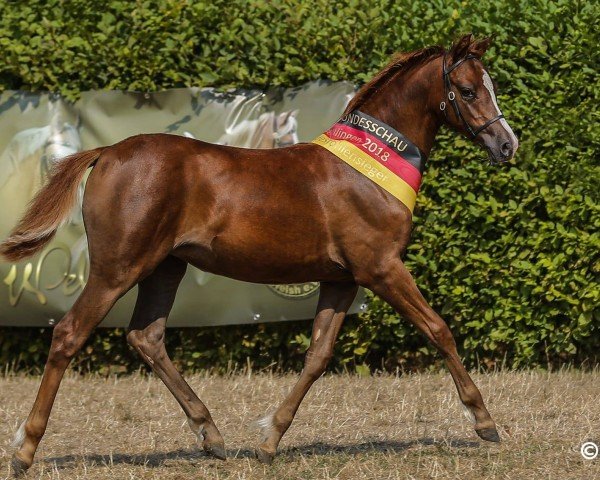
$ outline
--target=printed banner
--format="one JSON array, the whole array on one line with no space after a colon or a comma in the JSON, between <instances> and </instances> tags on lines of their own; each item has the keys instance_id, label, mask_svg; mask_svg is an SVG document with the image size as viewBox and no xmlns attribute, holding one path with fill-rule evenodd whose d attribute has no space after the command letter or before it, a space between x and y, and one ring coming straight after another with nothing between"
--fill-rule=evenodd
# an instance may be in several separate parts
<instances>
[{"instance_id":1,"label":"printed banner","mask_svg":"<svg viewBox=\"0 0 600 480\"><path fill-rule=\"evenodd\" d=\"M418 148L402 135L391 127L376 119L358 110L345 115L328 130L312 142L324 147L345 162L386 190L413 211L421 181L424 165L424 161Z\"/></svg>"},{"instance_id":2,"label":"printed banner","mask_svg":"<svg viewBox=\"0 0 600 480\"><path fill-rule=\"evenodd\" d=\"M154 93L103 91L85 92L79 101L72 104L52 95L10 91L0 94L0 235L4 239L23 213L27 204L44 181L51 165L70 153L115 143L134 134L165 132L192 137L215 143L251 148L275 148L311 139L326 129L336 120L354 94L354 86L348 83L331 83L322 81L291 89L275 89L267 91L235 91L220 94L212 89L178 89ZM66 226L60 229L54 241L40 254L17 264L0 263L0 326L45 326L57 322L72 305L86 282L89 267L86 237L81 216L82 183L78 203ZM198 326L236 324L313 318L316 308L318 283L291 285L263 285L246 283L210 274L190 266L181 284L169 321L169 326ZM107 326L127 326L132 313L137 292L135 288L118 302L102 325ZM357 312L364 298L362 291L350 311Z\"/></svg>"}]
</instances>

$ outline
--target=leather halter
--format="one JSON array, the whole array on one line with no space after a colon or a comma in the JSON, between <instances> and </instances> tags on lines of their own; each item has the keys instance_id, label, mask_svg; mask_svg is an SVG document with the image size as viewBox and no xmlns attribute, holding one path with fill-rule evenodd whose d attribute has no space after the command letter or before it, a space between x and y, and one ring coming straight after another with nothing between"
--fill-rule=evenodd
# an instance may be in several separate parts
<instances>
[{"instance_id":1,"label":"leather halter","mask_svg":"<svg viewBox=\"0 0 600 480\"><path fill-rule=\"evenodd\" d=\"M453 107L456 116L463 124L472 139L476 138L483 130L504 117L501 113L487 121L482 125L474 129L463 116L456 99L456 94L452 90L452 86L449 75L452 71L459 67L462 63L470 59L477 59L477 57L473 55L468 55L447 68L446 65L446 54L444 54L442 62L442 68L445 96ZM440 110L443 112L447 122L448 120L448 116L446 110L446 103L444 99L440 104Z\"/></svg>"}]
</instances>

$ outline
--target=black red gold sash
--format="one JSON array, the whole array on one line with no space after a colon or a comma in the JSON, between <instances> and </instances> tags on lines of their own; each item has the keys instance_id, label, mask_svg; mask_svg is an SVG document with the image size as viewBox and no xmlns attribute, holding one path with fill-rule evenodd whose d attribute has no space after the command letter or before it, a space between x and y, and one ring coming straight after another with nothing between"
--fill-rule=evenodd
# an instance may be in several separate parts
<instances>
[{"instance_id":1,"label":"black red gold sash","mask_svg":"<svg viewBox=\"0 0 600 480\"><path fill-rule=\"evenodd\" d=\"M344 116L327 131L311 142L320 145L327 149L342 160L386 190L413 211L424 167L424 160L419 149L404 136L388 125L362 112L356 110Z\"/></svg>"}]
</instances>

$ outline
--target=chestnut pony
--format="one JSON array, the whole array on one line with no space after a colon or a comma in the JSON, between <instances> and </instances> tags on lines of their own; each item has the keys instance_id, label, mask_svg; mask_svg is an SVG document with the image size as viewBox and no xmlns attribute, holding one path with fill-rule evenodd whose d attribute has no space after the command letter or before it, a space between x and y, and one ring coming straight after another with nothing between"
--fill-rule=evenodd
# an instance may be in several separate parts
<instances>
[{"instance_id":1,"label":"chestnut pony","mask_svg":"<svg viewBox=\"0 0 600 480\"><path fill-rule=\"evenodd\" d=\"M114 145L71 155L59 164L9 238L0 247L0 253L13 263L37 252L50 240L69 212L86 169L94 167L87 181L83 206L90 256L89 280L75 304L54 328L52 343L37 397L30 414L17 433L12 467L18 475L29 468L45 430L60 381L71 360L117 300L137 284L140 290L126 338L178 400L198 441L209 454L225 459L224 441L209 412L170 361L164 346L165 324L188 262L204 271L245 281L271 284L319 281L321 286L311 342L299 380L276 411L261 421L264 437L255 454L263 462L270 463L305 394L326 369L338 331L360 285L373 291L419 329L443 355L462 401L478 435L487 441L499 442L498 433L480 393L461 362L450 329L425 301L401 259L410 238L412 214L404 204L321 146L309 143L273 150L243 149L214 145L178 136L156 134L134 136ZM468 34L455 43L449 51L436 46L398 56L357 93L345 113L358 109L400 132L428 156L440 125L446 124L485 147L495 163L511 159L518 142L499 110L491 81L480 60L490 40L476 41Z\"/></svg>"}]
</instances>

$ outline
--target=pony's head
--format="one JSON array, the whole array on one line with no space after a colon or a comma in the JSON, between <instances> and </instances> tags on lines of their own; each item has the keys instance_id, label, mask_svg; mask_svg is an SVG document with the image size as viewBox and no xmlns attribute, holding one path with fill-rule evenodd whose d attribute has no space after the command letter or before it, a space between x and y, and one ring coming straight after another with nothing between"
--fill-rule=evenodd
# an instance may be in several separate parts
<instances>
[{"instance_id":1,"label":"pony's head","mask_svg":"<svg viewBox=\"0 0 600 480\"><path fill-rule=\"evenodd\" d=\"M444 122L452 128L464 134L487 149L493 162L502 162L512 159L518 147L518 139L500 111L497 101L494 83L480 60L490 44L490 38L476 41L470 33L464 36L453 45L451 49L442 55L442 66L440 74L443 84L443 96L439 101L439 109Z\"/></svg>"}]
</instances>

